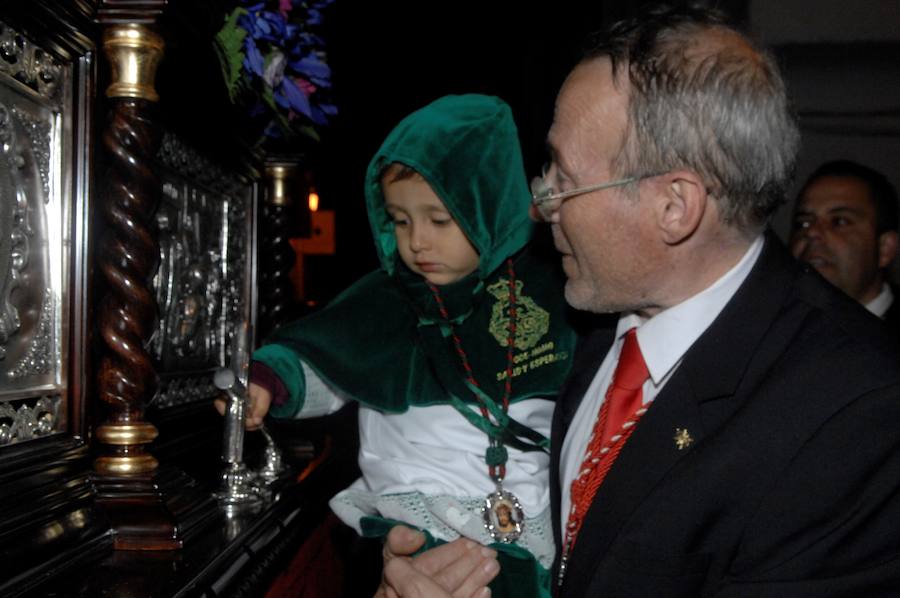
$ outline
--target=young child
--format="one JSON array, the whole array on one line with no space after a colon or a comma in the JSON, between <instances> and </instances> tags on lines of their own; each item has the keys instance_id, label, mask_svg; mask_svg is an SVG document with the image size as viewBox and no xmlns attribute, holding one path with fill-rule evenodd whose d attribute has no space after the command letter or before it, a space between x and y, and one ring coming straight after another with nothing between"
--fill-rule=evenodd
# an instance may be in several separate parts
<instances>
[{"instance_id":1,"label":"young child","mask_svg":"<svg viewBox=\"0 0 900 598\"><path fill-rule=\"evenodd\" d=\"M502 573L492 585L493 596L549 595L548 573L554 554L549 497L547 442L554 398L568 370L575 337L568 326L559 261L553 254L542 256L527 247L533 229L527 214L530 200L516 130L509 107L497 98L475 95L444 97L406 117L389 135L368 168L364 194L382 268L357 282L321 311L281 329L252 356L249 428L259 424L267 410L274 417L310 417L335 411L348 400L359 401L361 478L333 498L330 506L343 521L365 536L384 535L397 521L425 530L434 544L465 536L498 549Z\"/></svg>"}]
</instances>

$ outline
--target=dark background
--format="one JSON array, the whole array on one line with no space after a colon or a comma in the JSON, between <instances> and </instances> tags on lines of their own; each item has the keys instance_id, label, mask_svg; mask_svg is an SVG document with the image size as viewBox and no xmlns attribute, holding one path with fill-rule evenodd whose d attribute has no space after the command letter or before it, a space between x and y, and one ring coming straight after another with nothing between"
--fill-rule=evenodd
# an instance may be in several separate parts
<instances>
[{"instance_id":1,"label":"dark background","mask_svg":"<svg viewBox=\"0 0 900 598\"><path fill-rule=\"evenodd\" d=\"M387 134L404 116L445 94L481 93L499 96L511 105L520 133L527 173L537 172L543 160L543 141L551 120L555 94L566 73L576 61L586 33L599 26L603 16L599 2L559 2L538 10L524 10L524 4L491 2L353 2L339 0L326 11L326 35L334 81L335 97L340 113L329 130L324 131L322 145L311 156L323 207L337 211L337 256L306 258L308 295L314 298L327 298L359 276L377 266L362 195L363 177L367 164Z\"/></svg>"},{"instance_id":2,"label":"dark background","mask_svg":"<svg viewBox=\"0 0 900 598\"><path fill-rule=\"evenodd\" d=\"M539 2L528 8L522 3L458 0L413 1L409 0L370 1L338 0L325 9L321 34L327 44L327 59L332 70L333 98L339 112L330 125L321 129L321 142L269 143L267 153L299 155L309 181L321 195L320 209L335 210L337 251L335 256L306 256L306 299L325 302L356 279L378 266L366 215L362 190L365 167L389 131L406 115L445 94L478 93L497 95L511 105L519 130L527 173L536 173L544 160L544 138L551 122L555 95L563 79L579 57L588 33L637 10L638 2L609 3L569 0ZM229 103L211 40L235 3L216 0L194 0L170 4L162 30L172 32L156 82L161 96L160 118L197 148L238 172L263 157L252 145L253 136L245 112ZM298 236L306 232L305 214L297 210ZM178 98L177 103L166 103L165 98Z\"/></svg>"},{"instance_id":3,"label":"dark background","mask_svg":"<svg viewBox=\"0 0 900 598\"><path fill-rule=\"evenodd\" d=\"M609 23L636 13L643 0L564 0L529 4L491 1L337 0L324 11L323 30L332 72L334 101L340 112L322 132L320 144L297 142L267 147L271 151L298 155L321 197L321 209L335 210L337 254L305 258L307 298L322 303L377 265L361 191L366 165L386 135L401 118L444 94L477 92L500 96L510 104L518 124L527 173L536 173L543 161L543 141L552 118L553 102L563 78L577 60L588 34ZM730 15L739 26L750 24L751 33L773 48L782 66L797 108L804 137L797 174L800 182L819 162L845 157L869 164L900 181L895 159L899 127L897 104L900 39L886 38L881 23L888 17L869 6L850 9L836 0L829 0L823 14L805 12L806 0L772 4L757 0L707 0ZM172 32L158 77L161 118L196 147L232 169L243 170L249 162L259 164L262 154L249 148L246 113L229 104L211 41L234 1L192 0L168 5L162 30ZM789 226L790 209L782 209L775 219L775 231L783 235ZM309 223L300 209L294 219L300 236Z\"/></svg>"}]
</instances>

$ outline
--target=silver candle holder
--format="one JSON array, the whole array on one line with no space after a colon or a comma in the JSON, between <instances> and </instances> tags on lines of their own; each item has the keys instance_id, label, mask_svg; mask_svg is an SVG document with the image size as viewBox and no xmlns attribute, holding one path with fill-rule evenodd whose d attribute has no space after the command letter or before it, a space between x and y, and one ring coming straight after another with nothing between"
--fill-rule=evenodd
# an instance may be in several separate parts
<instances>
[{"instance_id":1,"label":"silver candle holder","mask_svg":"<svg viewBox=\"0 0 900 598\"><path fill-rule=\"evenodd\" d=\"M256 506L272 497L272 493L269 486L278 479L285 470L280 451L271 435L264 425L260 428L266 443L263 463L258 471L253 471L243 462L243 455L246 413L248 402L247 390L232 370L223 368L216 371L213 384L226 395L226 403L222 458L225 464L222 475L220 491L215 494L222 505L228 510L232 511L238 508Z\"/></svg>"}]
</instances>

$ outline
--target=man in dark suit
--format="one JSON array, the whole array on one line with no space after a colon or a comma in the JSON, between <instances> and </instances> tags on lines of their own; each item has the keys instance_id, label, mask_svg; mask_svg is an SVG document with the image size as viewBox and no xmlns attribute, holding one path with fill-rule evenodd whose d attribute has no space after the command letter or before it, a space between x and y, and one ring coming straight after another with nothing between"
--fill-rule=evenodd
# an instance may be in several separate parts
<instances>
[{"instance_id":1,"label":"man in dark suit","mask_svg":"<svg viewBox=\"0 0 900 598\"><path fill-rule=\"evenodd\" d=\"M823 164L809 177L799 193L795 207L789 248L795 257L809 264L830 282L865 306L869 311L886 321L896 336L900 337L900 300L896 296L896 290L888 282L888 270L898 251L898 200L896 191L884 175L866 166L847 160L839 160Z\"/></svg>"},{"instance_id":2,"label":"man in dark suit","mask_svg":"<svg viewBox=\"0 0 900 598\"><path fill-rule=\"evenodd\" d=\"M782 199L794 161L798 136L778 70L772 59L711 12L656 10L612 28L568 77L560 92L548 140L553 162L533 187L536 211L549 221L567 274L566 298L573 307L612 316L584 339L553 421L551 485L559 553L552 577L558 596L891 596L900 594L900 370L891 338L858 304L797 263L765 226ZM388 558L384 595L483 596L490 559L463 541L412 559ZM419 539L401 529L387 541L388 556L409 554Z\"/></svg>"}]
</instances>

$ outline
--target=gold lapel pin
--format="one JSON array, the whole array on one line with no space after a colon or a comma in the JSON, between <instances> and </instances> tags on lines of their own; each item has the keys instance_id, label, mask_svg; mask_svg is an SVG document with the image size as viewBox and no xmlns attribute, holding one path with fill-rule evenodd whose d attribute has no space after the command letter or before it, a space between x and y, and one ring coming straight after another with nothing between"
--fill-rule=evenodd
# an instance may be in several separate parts
<instances>
[{"instance_id":1,"label":"gold lapel pin","mask_svg":"<svg viewBox=\"0 0 900 598\"><path fill-rule=\"evenodd\" d=\"M680 428L676 428L674 438L675 444L678 450L683 450L687 448L692 444L694 440L691 436L687 429Z\"/></svg>"}]
</instances>

